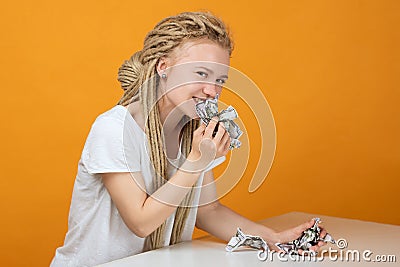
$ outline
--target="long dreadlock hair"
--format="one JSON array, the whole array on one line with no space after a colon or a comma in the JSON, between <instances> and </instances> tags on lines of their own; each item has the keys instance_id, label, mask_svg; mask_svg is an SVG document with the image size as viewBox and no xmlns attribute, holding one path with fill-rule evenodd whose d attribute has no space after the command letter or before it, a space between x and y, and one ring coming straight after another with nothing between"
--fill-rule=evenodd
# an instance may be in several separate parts
<instances>
[{"instance_id":1,"label":"long dreadlock hair","mask_svg":"<svg viewBox=\"0 0 400 267\"><path fill-rule=\"evenodd\" d=\"M233 43L226 26L222 21L209 12L185 12L174 16L168 17L159 22L145 37L143 49L137 52L119 68L118 78L124 91L123 95L118 104L125 106L134 101L140 101L143 114L149 114L145 123L145 131L150 149L150 158L156 175L153 180L155 189L160 188L167 179L167 160L164 150L164 140L158 105L153 104L157 102L159 78L156 68L160 58L169 56L179 46L188 41L207 39L212 41L228 51L230 56L233 49ZM180 242L185 223L189 213L194 191L193 188L182 201L176 212L170 241L170 245ZM191 120L182 128L182 149L183 155L187 156L191 149L193 131L199 126L195 120ZM145 239L150 249L161 248L164 244L164 235L166 223L165 222Z\"/></svg>"}]
</instances>

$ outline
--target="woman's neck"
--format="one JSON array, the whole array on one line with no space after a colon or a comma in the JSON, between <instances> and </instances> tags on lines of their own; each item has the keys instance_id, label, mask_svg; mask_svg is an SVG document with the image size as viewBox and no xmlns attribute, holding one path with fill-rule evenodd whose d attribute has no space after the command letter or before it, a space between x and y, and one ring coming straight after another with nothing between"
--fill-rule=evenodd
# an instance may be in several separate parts
<instances>
[{"instance_id":1,"label":"woman's neck","mask_svg":"<svg viewBox=\"0 0 400 267\"><path fill-rule=\"evenodd\" d=\"M180 135L184 122L182 119L183 117L182 113L174 109L169 108L165 105L161 105L163 101L159 101L158 106L160 114L160 118L163 129L163 131L167 155L170 158L175 159L178 154L179 147L180 141ZM136 122L144 131L145 125L145 118L142 107L140 102L133 102L126 107L133 117Z\"/></svg>"},{"instance_id":2,"label":"woman's neck","mask_svg":"<svg viewBox=\"0 0 400 267\"><path fill-rule=\"evenodd\" d=\"M172 105L168 105L162 98L158 103L158 106L160 114L160 118L164 133L166 136L171 134L175 135L179 134L182 128L182 119L184 115L179 109Z\"/></svg>"}]
</instances>

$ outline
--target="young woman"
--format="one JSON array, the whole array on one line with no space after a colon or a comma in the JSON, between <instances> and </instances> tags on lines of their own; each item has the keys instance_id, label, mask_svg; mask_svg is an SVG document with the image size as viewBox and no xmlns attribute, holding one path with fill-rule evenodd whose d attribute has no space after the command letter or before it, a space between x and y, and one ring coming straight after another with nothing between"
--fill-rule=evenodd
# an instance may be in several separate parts
<instances>
[{"instance_id":1,"label":"young woman","mask_svg":"<svg viewBox=\"0 0 400 267\"><path fill-rule=\"evenodd\" d=\"M146 36L143 49L135 53L119 70L119 79L125 92L117 105L97 118L92 127L85 144L79 164L71 203L67 234L63 246L57 249L51 266L91 266L191 239L192 233L195 226L221 239L228 240L236 233L236 228L240 227L244 232L262 236L273 250L275 242L288 242L300 236L303 230L312 226L313 220L283 232L276 232L264 226L248 220L219 203L214 189L201 190L201 185L213 183L212 168L222 162L229 149L230 137L222 126L213 134L217 122L214 118L207 126L200 124L195 111L195 103L215 97L220 93L227 76L233 44L225 25L211 13L183 13L162 20ZM200 202L207 204L199 206Z\"/></svg>"}]
</instances>

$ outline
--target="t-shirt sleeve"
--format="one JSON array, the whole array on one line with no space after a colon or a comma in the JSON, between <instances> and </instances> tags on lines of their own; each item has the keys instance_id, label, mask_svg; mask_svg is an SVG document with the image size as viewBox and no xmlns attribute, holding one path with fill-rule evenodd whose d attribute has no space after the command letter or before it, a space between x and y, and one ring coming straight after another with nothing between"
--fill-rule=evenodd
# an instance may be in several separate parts
<instances>
[{"instance_id":1,"label":"t-shirt sleeve","mask_svg":"<svg viewBox=\"0 0 400 267\"><path fill-rule=\"evenodd\" d=\"M85 145L82 155L82 161L89 174L101 173L120 172L135 172L140 171L140 153L138 145L135 141L134 133L129 130L129 125L127 125L122 121L112 118L98 118L93 124L87 139Z\"/></svg>"}]
</instances>

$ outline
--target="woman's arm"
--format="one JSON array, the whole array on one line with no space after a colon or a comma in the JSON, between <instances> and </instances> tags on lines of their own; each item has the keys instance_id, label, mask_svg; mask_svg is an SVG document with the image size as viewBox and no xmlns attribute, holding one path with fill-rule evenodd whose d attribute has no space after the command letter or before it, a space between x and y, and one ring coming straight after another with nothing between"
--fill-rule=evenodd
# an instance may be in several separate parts
<instances>
[{"instance_id":1,"label":"woman's arm","mask_svg":"<svg viewBox=\"0 0 400 267\"><path fill-rule=\"evenodd\" d=\"M140 172L132 173L108 173L102 174L102 180L119 212L124 222L133 233L140 237L145 237L152 233L158 227L171 215L182 200L189 191L191 187L197 180L200 174L198 173L191 173L178 170L174 176L164 185L160 188L152 195L148 196L144 189L144 184L142 176Z\"/></svg>"},{"instance_id":2,"label":"woman's arm","mask_svg":"<svg viewBox=\"0 0 400 267\"><path fill-rule=\"evenodd\" d=\"M201 229L220 239L227 241L234 235L236 234L238 226L244 232L253 235L261 236L272 243L278 242L278 233L271 229L256 223L244 217L216 201L215 202L199 208L196 223L196 227Z\"/></svg>"},{"instance_id":3,"label":"woman's arm","mask_svg":"<svg viewBox=\"0 0 400 267\"><path fill-rule=\"evenodd\" d=\"M202 170L209 164L210 160L224 155L228 152L230 138L226 131L221 126L214 138L212 135L218 120L212 120L207 126L201 125L198 129L194 131L192 149L187 159L181 167L168 181L150 196L146 192L143 178L141 172L131 173L107 173L101 174L102 180L127 227L138 236L142 237L146 237L159 227L175 210L198 179ZM203 151L214 152L212 153L200 153Z\"/></svg>"},{"instance_id":4,"label":"woman's arm","mask_svg":"<svg viewBox=\"0 0 400 267\"><path fill-rule=\"evenodd\" d=\"M299 237L303 232L305 230L313 225L314 221L312 220L293 228L281 232L277 232L263 225L254 222L244 217L218 202L215 190L207 189L207 191L200 193L202 194L201 199L205 203L215 199L212 203L198 208L196 223L196 227L209 233L214 236L223 240L228 241L235 234L239 226L243 232L248 234L261 236L267 242L271 249L277 250L274 244L277 243L285 243L293 240ZM203 184L213 183L214 179L212 170L205 174ZM326 232L324 230L321 236L324 236ZM318 246L325 244L321 241ZM317 246L311 249L318 250Z\"/></svg>"},{"instance_id":5,"label":"woman's arm","mask_svg":"<svg viewBox=\"0 0 400 267\"><path fill-rule=\"evenodd\" d=\"M208 185L201 191L200 203L211 203L198 208L196 223L196 227L201 229L220 239L227 241L236 233L238 227L240 227L243 232L261 236L267 240L276 241L278 237L275 231L262 225L256 223L244 217L223 205L217 200L215 186ZM214 179L212 169L204 174L203 185L213 183Z\"/></svg>"}]
</instances>

